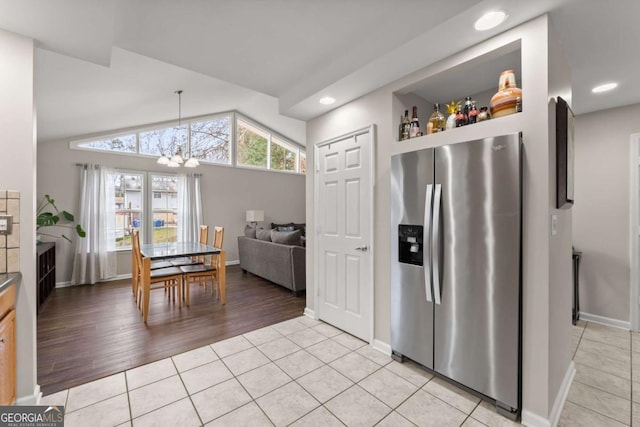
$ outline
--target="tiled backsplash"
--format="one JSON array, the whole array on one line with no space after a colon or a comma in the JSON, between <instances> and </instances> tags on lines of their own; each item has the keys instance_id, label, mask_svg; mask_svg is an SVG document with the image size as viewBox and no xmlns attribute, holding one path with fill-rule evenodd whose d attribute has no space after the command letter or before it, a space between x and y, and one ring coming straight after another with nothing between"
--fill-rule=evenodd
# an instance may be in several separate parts
<instances>
[{"instance_id":1,"label":"tiled backsplash","mask_svg":"<svg viewBox=\"0 0 640 427\"><path fill-rule=\"evenodd\" d=\"M0 235L0 273L15 272L20 272L20 194L18 191L6 190L0 190L0 215L9 215L13 216L13 226L12 233L8 235Z\"/></svg>"}]
</instances>

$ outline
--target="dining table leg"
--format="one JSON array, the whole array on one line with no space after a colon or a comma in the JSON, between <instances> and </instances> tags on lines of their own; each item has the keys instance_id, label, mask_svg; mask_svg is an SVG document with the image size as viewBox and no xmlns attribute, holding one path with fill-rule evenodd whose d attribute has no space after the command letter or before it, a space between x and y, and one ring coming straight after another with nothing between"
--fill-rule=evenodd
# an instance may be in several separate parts
<instances>
[{"instance_id":1,"label":"dining table leg","mask_svg":"<svg viewBox=\"0 0 640 427\"><path fill-rule=\"evenodd\" d=\"M148 314L149 310L150 288L150 281L151 261L149 257L143 258L142 273L142 278L138 285L138 286L142 286L142 291L143 305L142 303L143 311L143 317L144 323L147 323Z\"/></svg>"},{"instance_id":2,"label":"dining table leg","mask_svg":"<svg viewBox=\"0 0 640 427\"><path fill-rule=\"evenodd\" d=\"M220 251L220 268L219 275L221 303L224 305L226 304L226 251Z\"/></svg>"}]
</instances>

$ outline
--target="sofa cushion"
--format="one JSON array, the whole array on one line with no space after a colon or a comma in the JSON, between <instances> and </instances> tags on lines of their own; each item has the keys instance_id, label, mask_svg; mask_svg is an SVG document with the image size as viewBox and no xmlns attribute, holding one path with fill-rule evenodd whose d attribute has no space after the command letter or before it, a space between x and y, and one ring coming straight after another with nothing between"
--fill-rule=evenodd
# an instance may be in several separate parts
<instances>
[{"instance_id":1,"label":"sofa cushion","mask_svg":"<svg viewBox=\"0 0 640 427\"><path fill-rule=\"evenodd\" d=\"M253 239L257 238L256 233L256 228L249 225L246 225L244 231L245 238L246 237L253 238Z\"/></svg>"},{"instance_id":2,"label":"sofa cushion","mask_svg":"<svg viewBox=\"0 0 640 427\"><path fill-rule=\"evenodd\" d=\"M306 225L305 223L297 224L293 223L294 230L298 230L301 232L301 236L304 237L306 236Z\"/></svg>"},{"instance_id":3,"label":"sofa cushion","mask_svg":"<svg viewBox=\"0 0 640 427\"><path fill-rule=\"evenodd\" d=\"M299 230L289 231L283 231L271 230L271 240L272 242L286 245L290 245L301 246L301 236Z\"/></svg>"},{"instance_id":4,"label":"sofa cushion","mask_svg":"<svg viewBox=\"0 0 640 427\"><path fill-rule=\"evenodd\" d=\"M294 224L292 221L291 223L281 224L271 223L271 227L272 229L276 229L280 227L287 227L294 226Z\"/></svg>"},{"instance_id":5,"label":"sofa cushion","mask_svg":"<svg viewBox=\"0 0 640 427\"><path fill-rule=\"evenodd\" d=\"M271 231L273 230L262 229L264 228L260 228L256 230L256 236L258 240L269 241L271 241Z\"/></svg>"},{"instance_id":6,"label":"sofa cushion","mask_svg":"<svg viewBox=\"0 0 640 427\"><path fill-rule=\"evenodd\" d=\"M289 232L294 231L294 226L280 226L274 229L278 231L281 232Z\"/></svg>"}]
</instances>

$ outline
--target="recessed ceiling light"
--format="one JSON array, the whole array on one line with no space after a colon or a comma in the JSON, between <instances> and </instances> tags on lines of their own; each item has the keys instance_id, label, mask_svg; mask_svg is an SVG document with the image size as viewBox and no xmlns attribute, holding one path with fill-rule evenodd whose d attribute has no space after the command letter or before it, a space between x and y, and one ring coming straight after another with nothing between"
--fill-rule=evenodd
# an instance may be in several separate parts
<instances>
[{"instance_id":1,"label":"recessed ceiling light","mask_svg":"<svg viewBox=\"0 0 640 427\"><path fill-rule=\"evenodd\" d=\"M335 103L336 100L334 98L327 96L320 99L319 102L324 105L330 105L334 103Z\"/></svg>"},{"instance_id":2,"label":"recessed ceiling light","mask_svg":"<svg viewBox=\"0 0 640 427\"><path fill-rule=\"evenodd\" d=\"M498 10L496 11L491 11L486 13L475 22L474 27L477 31L483 31L491 29L499 25L506 20L508 16L506 12L502 10Z\"/></svg>"},{"instance_id":3,"label":"recessed ceiling light","mask_svg":"<svg viewBox=\"0 0 640 427\"><path fill-rule=\"evenodd\" d=\"M609 91L615 89L618 85L618 83L610 82L611 83L602 84L595 87L592 90L593 93L601 93Z\"/></svg>"}]
</instances>

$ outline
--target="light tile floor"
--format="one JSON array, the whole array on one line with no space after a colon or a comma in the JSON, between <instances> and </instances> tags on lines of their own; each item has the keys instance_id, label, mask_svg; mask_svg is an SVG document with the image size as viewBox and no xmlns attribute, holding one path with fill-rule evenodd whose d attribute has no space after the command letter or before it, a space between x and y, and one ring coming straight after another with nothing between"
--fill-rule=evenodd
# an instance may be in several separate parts
<instances>
[{"instance_id":1,"label":"light tile floor","mask_svg":"<svg viewBox=\"0 0 640 427\"><path fill-rule=\"evenodd\" d=\"M518 425L497 414L491 405L408 363L400 364L355 338L328 325L305 317L295 319L255 331L44 397L40 404L66 405L65 426L225 426L415 426L503 426ZM578 370L560 421L563 426L630 425L632 412L639 420L640 399L632 400L632 386L640 385L640 376L631 378L632 361L640 368L640 353L633 359L631 333L581 321L573 330L573 349ZM640 338L633 333L633 343L640 352Z\"/></svg>"},{"instance_id":2,"label":"light tile floor","mask_svg":"<svg viewBox=\"0 0 640 427\"><path fill-rule=\"evenodd\" d=\"M558 426L640 426L640 334L584 321L580 321L572 330L572 344L573 358L577 371L570 390Z\"/></svg>"}]
</instances>

